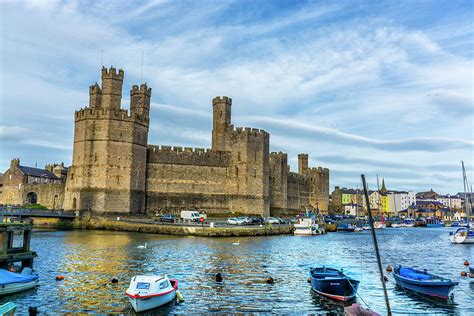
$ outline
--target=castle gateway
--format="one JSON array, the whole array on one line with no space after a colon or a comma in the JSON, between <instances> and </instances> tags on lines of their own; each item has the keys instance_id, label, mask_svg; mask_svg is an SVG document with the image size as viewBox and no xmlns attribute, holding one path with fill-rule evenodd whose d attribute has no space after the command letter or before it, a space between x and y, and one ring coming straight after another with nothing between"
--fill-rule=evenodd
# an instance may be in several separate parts
<instances>
[{"instance_id":1,"label":"castle gateway","mask_svg":"<svg viewBox=\"0 0 474 316\"><path fill-rule=\"evenodd\" d=\"M231 120L232 99L225 97L217 97L212 100L213 114L212 145L211 149L148 145L150 100L152 91L147 85L133 86L130 92L130 111L121 108L122 89L124 71L102 68L102 87L96 83L89 88L90 99L88 106L75 112L75 122L72 166L67 171L62 208L66 210L87 210L100 213L129 213L134 214L158 211L171 212L186 209L204 209L211 213L240 213L261 215L294 213L308 208L328 211L329 170L325 168L308 168L308 154L298 155L298 173L291 172L286 153L269 153L269 134L261 129L234 127Z\"/></svg>"}]
</instances>

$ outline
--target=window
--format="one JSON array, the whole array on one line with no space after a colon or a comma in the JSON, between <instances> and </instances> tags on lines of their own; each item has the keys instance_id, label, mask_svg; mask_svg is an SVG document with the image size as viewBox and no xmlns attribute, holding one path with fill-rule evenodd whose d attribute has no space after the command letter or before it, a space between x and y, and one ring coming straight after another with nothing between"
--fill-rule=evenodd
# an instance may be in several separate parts
<instances>
[{"instance_id":1,"label":"window","mask_svg":"<svg viewBox=\"0 0 474 316\"><path fill-rule=\"evenodd\" d=\"M148 290L150 287L150 283L140 282L138 282L136 288L137 289Z\"/></svg>"},{"instance_id":2,"label":"window","mask_svg":"<svg viewBox=\"0 0 474 316\"><path fill-rule=\"evenodd\" d=\"M169 287L169 283L167 279L166 281L161 282L159 286L159 289L164 289L168 287Z\"/></svg>"}]
</instances>

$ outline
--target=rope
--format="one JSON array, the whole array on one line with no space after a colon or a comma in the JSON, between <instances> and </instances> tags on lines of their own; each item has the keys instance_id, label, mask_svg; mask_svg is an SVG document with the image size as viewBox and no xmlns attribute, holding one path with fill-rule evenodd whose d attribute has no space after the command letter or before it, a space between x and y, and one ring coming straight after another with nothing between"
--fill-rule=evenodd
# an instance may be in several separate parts
<instances>
[{"instance_id":1,"label":"rope","mask_svg":"<svg viewBox=\"0 0 474 316\"><path fill-rule=\"evenodd\" d=\"M469 296L467 297L474 298L474 296L466 291L460 286L459 286L456 288L454 289L458 289L465 293L467 295Z\"/></svg>"},{"instance_id":2,"label":"rope","mask_svg":"<svg viewBox=\"0 0 474 316\"><path fill-rule=\"evenodd\" d=\"M362 297L353 286L351 282L350 281L346 275L345 277L349 284L355 292L356 294L366 306L370 311L374 311L373 310L365 301Z\"/></svg>"}]
</instances>

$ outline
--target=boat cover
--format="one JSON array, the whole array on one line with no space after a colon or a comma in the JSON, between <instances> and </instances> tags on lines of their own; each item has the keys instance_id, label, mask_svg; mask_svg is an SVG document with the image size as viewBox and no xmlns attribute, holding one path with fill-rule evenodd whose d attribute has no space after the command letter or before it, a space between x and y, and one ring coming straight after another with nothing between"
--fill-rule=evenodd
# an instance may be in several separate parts
<instances>
[{"instance_id":1,"label":"boat cover","mask_svg":"<svg viewBox=\"0 0 474 316\"><path fill-rule=\"evenodd\" d=\"M25 283L33 281L39 278L37 275L32 275L22 274L11 272L1 269L0 270L0 286L5 285L17 283Z\"/></svg>"},{"instance_id":2,"label":"boat cover","mask_svg":"<svg viewBox=\"0 0 474 316\"><path fill-rule=\"evenodd\" d=\"M426 280L430 280L432 277L428 274L421 273L416 271L416 270L409 268L401 268L399 274L403 277L414 280L421 280L419 281Z\"/></svg>"}]
</instances>

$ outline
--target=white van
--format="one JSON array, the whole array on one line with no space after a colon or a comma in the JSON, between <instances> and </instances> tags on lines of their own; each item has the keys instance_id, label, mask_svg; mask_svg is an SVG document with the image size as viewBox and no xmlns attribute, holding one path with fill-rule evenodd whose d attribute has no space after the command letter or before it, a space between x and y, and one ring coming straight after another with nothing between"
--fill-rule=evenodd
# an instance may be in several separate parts
<instances>
[{"instance_id":1,"label":"white van","mask_svg":"<svg viewBox=\"0 0 474 316\"><path fill-rule=\"evenodd\" d=\"M188 220L198 222L200 218L200 214L196 211L181 211L181 219L186 220Z\"/></svg>"}]
</instances>

